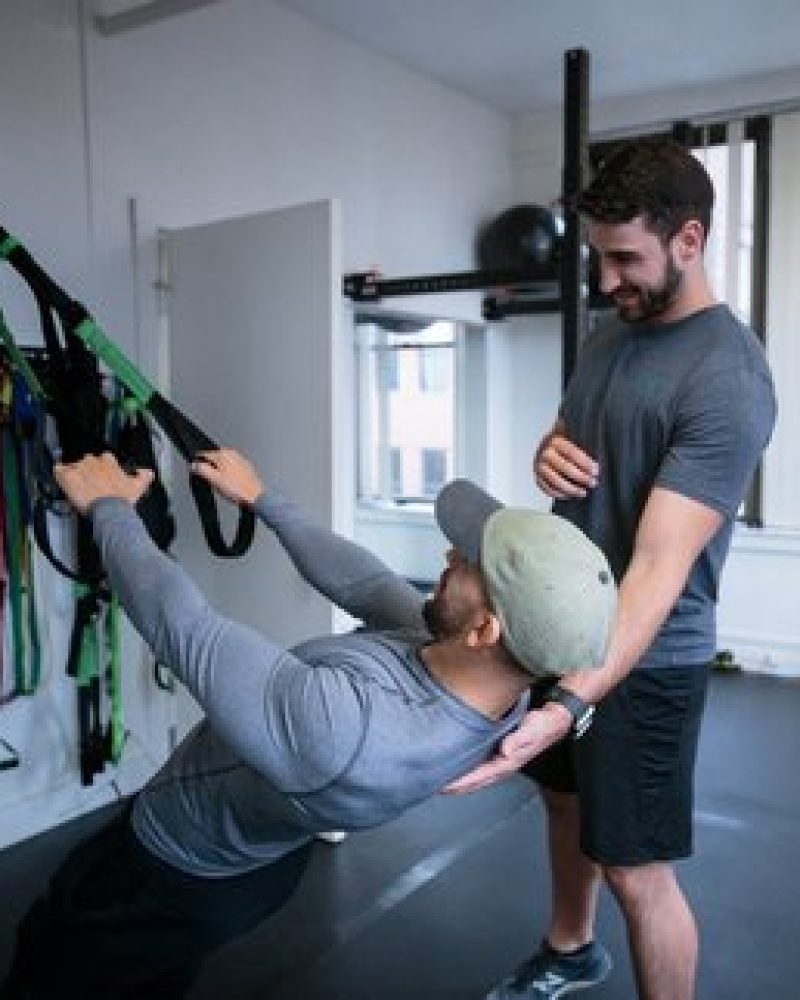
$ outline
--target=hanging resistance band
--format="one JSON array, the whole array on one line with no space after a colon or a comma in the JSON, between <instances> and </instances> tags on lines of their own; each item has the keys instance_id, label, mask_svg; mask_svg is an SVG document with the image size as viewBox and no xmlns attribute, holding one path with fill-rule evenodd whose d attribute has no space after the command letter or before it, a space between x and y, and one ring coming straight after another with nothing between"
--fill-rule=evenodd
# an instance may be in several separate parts
<instances>
[{"instance_id":1,"label":"hanging resistance band","mask_svg":"<svg viewBox=\"0 0 800 1000\"><path fill-rule=\"evenodd\" d=\"M121 461L156 470L150 431L136 404L134 413L123 412L107 399L99 372L99 360L74 336L62 348L50 309L40 294L36 294L46 346L40 360L42 380L16 344L0 314L0 340L14 372L13 415L5 439L0 468L6 468L6 521L10 539L28 540L16 523L28 525L32 506L35 533L40 549L60 573L76 581L76 602L66 672L75 679L79 736L79 761L82 784L89 785L108 759L118 762L125 739L122 718L117 605L109 592L88 520L77 518L75 568L68 567L54 554L48 535L48 510L67 514L70 508L58 507L52 458L45 442L45 408L52 414L64 458L69 461L89 452L115 450ZM21 603L18 567L26 564L24 549L19 555L15 546L7 546L11 616L15 642L15 694L33 688L20 666L24 622L36 622ZM153 539L163 548L167 548L175 533L164 488L157 479L137 507ZM38 681L38 636L32 632L29 645L37 658L29 675ZM105 641L99 650L99 621L105 610ZM107 728L103 727L104 689L110 704ZM30 484L30 490L19 491L20 503L14 506L15 484ZM19 454L23 457L16 470L9 462ZM113 433L107 422L113 412ZM102 665L107 655L108 669Z\"/></svg>"},{"instance_id":2,"label":"hanging resistance band","mask_svg":"<svg viewBox=\"0 0 800 1000\"><path fill-rule=\"evenodd\" d=\"M31 507L27 486L29 479L25 433L23 429L32 405L23 380L4 368L1 373L2 421L0 428L0 453L4 563L3 584L8 593L8 605L10 610L14 674L13 695L31 695L38 688L41 674L41 655L36 612L32 548L30 541Z\"/></svg>"},{"instance_id":3,"label":"hanging resistance band","mask_svg":"<svg viewBox=\"0 0 800 1000\"><path fill-rule=\"evenodd\" d=\"M0 226L0 255L26 280L38 303L48 351L54 336L52 314L56 313L64 330L67 341L77 340L94 355L103 360L114 375L126 386L187 462L192 463L200 452L214 450L219 446L176 407L163 397L139 370L109 339L82 305L69 297L41 268L16 238ZM190 483L207 542L212 552L221 557L241 556L249 547L254 534L255 518L251 510L242 507L234 540L229 545L223 537L213 492L208 484L198 476L192 475Z\"/></svg>"}]
</instances>

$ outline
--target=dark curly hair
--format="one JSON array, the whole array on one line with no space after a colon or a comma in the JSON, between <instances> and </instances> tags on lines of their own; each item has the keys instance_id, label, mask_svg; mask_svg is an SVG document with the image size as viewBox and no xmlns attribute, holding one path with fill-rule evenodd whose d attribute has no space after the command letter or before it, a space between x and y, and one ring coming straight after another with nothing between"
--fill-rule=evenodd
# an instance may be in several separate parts
<instances>
[{"instance_id":1,"label":"dark curly hair","mask_svg":"<svg viewBox=\"0 0 800 1000\"><path fill-rule=\"evenodd\" d=\"M709 233L714 197L713 185L705 168L687 149L670 139L649 138L621 143L603 160L592 182L578 195L576 206L579 212L594 221L606 223L624 223L642 215L646 226L666 243L689 219L696 219L702 224L705 238Z\"/></svg>"}]
</instances>

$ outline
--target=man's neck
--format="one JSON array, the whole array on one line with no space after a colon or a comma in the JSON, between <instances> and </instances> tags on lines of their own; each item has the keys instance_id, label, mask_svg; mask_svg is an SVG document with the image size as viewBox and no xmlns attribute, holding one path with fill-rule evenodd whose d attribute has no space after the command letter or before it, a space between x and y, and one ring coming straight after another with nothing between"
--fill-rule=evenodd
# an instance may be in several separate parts
<instances>
[{"instance_id":1,"label":"man's neck","mask_svg":"<svg viewBox=\"0 0 800 1000\"><path fill-rule=\"evenodd\" d=\"M704 272L692 281L686 282L678 299L663 313L653 322L658 325L678 322L717 304L717 300L713 293Z\"/></svg>"},{"instance_id":2,"label":"man's neck","mask_svg":"<svg viewBox=\"0 0 800 1000\"><path fill-rule=\"evenodd\" d=\"M530 684L530 678L525 671L518 667L504 651L497 649L485 649L475 650L456 640L433 642L421 649L420 657L430 673L445 689L482 714L497 721L510 711Z\"/></svg>"}]
</instances>

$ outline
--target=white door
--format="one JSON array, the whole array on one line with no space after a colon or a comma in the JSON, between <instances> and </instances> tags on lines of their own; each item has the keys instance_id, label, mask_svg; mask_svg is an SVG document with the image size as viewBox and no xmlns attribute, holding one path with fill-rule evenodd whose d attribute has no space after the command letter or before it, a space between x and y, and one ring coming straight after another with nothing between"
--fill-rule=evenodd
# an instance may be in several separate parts
<instances>
[{"instance_id":1,"label":"white door","mask_svg":"<svg viewBox=\"0 0 800 1000\"><path fill-rule=\"evenodd\" d=\"M169 398L217 442L241 450L255 463L267 485L296 500L321 524L334 526L334 346L341 307L338 205L324 201L246 217L170 231L164 235L169 286ZM331 631L331 606L305 586L268 530L259 523L253 546L243 559L219 559L207 549L188 487L187 469L181 459L173 458L172 490L177 523L176 555L218 609L284 644ZM223 525L230 540L235 519L227 515Z\"/></svg>"}]
</instances>

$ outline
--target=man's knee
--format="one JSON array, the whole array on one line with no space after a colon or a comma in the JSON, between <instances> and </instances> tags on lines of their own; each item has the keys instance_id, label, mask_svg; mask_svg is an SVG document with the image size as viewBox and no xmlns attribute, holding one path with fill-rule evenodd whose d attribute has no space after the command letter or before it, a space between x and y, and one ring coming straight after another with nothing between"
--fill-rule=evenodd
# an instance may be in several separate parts
<instances>
[{"instance_id":1,"label":"man's knee","mask_svg":"<svg viewBox=\"0 0 800 1000\"><path fill-rule=\"evenodd\" d=\"M634 906L648 906L652 901L673 888L676 884L675 874L671 865L666 862L651 862L646 864L625 866L619 865L610 865L602 866L603 876L611 892L623 907Z\"/></svg>"}]
</instances>

